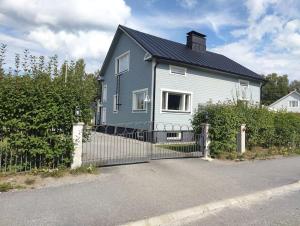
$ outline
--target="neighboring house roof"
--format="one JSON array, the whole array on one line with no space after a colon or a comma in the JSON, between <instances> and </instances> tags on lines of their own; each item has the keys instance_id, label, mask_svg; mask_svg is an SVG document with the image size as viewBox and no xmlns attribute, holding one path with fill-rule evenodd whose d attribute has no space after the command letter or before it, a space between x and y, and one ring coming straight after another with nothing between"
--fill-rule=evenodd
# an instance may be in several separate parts
<instances>
[{"instance_id":1,"label":"neighboring house roof","mask_svg":"<svg viewBox=\"0 0 300 226\"><path fill-rule=\"evenodd\" d=\"M296 90L293 91L279 99L273 103L269 105L269 108L271 108L278 103L287 97L293 94L295 94L299 95L300 98L300 93Z\"/></svg>"},{"instance_id":2,"label":"neighboring house roof","mask_svg":"<svg viewBox=\"0 0 300 226\"><path fill-rule=\"evenodd\" d=\"M197 52L190 49L184 44L168 40L151 35L120 25L118 27L131 37L144 49L151 54L155 58L173 61L180 63L187 64L220 71L238 75L242 77L246 77L257 80L265 80L262 76L252 71L232 60L220 54L214 53L209 51Z\"/></svg>"}]
</instances>

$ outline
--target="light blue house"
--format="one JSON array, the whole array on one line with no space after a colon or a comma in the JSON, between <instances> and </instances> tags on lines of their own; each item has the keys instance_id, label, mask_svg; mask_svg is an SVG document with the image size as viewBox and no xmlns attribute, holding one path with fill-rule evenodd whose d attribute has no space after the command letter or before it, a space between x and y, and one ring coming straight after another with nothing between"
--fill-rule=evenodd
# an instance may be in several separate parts
<instances>
[{"instance_id":1,"label":"light blue house","mask_svg":"<svg viewBox=\"0 0 300 226\"><path fill-rule=\"evenodd\" d=\"M120 25L117 30L100 72L100 79L102 83L102 98L99 104L97 123L106 125L127 124L134 128L141 128L149 130L158 129L159 123L170 124L190 125L190 121L199 104L223 102L241 99L255 104L260 102L261 87L263 80L261 76L224 56L206 50L206 36L194 31L188 32L186 45L140 32Z\"/></svg>"}]
</instances>

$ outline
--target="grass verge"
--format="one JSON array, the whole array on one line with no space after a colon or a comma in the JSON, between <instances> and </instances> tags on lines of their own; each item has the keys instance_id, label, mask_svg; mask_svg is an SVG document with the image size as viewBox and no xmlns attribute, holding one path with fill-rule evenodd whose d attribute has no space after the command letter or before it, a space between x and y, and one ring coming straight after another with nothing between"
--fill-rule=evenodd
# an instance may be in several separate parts
<instances>
[{"instance_id":1,"label":"grass verge","mask_svg":"<svg viewBox=\"0 0 300 226\"><path fill-rule=\"evenodd\" d=\"M277 147L267 148L256 147L249 150L242 154L240 154L236 152L221 152L216 154L212 154L212 157L215 158L225 160L234 160L238 161L249 160L261 160L272 159L279 156L287 156L300 155L300 149L294 149L282 147L281 148Z\"/></svg>"},{"instance_id":2,"label":"grass verge","mask_svg":"<svg viewBox=\"0 0 300 226\"><path fill-rule=\"evenodd\" d=\"M5 183L0 183L0 192L6 192L10 190L17 189L24 189L25 187L26 186L11 183L9 182L3 182Z\"/></svg>"}]
</instances>

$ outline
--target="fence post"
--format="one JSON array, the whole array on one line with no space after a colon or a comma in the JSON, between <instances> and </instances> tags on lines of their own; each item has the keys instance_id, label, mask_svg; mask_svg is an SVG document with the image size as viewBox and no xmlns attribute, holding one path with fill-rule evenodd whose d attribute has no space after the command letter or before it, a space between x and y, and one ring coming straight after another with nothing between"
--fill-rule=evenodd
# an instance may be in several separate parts
<instances>
[{"instance_id":1,"label":"fence post","mask_svg":"<svg viewBox=\"0 0 300 226\"><path fill-rule=\"evenodd\" d=\"M202 123L204 124L201 124L202 128L202 135L203 139L202 143L204 147L204 155L203 159L208 160L210 160L210 149L209 147L210 143L209 132L210 124L206 123Z\"/></svg>"},{"instance_id":2,"label":"fence post","mask_svg":"<svg viewBox=\"0 0 300 226\"><path fill-rule=\"evenodd\" d=\"M71 169L75 169L82 166L82 145L83 129L84 123L80 122L77 123L74 123L73 126L72 135L74 146L73 160L71 165Z\"/></svg>"},{"instance_id":3,"label":"fence post","mask_svg":"<svg viewBox=\"0 0 300 226\"><path fill-rule=\"evenodd\" d=\"M240 130L238 134L238 140L237 138L238 143L237 147L238 149L238 153L243 154L246 150L246 144L245 146L246 140L246 124L242 124L240 128Z\"/></svg>"}]
</instances>

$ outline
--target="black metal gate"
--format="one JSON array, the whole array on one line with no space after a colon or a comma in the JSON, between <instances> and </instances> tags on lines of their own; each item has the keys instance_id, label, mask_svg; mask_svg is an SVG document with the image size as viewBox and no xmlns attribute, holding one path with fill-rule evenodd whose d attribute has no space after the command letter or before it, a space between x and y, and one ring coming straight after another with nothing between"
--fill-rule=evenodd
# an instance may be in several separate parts
<instances>
[{"instance_id":1,"label":"black metal gate","mask_svg":"<svg viewBox=\"0 0 300 226\"><path fill-rule=\"evenodd\" d=\"M152 131L140 129L136 129L118 126L108 126L103 125L99 126L94 126L85 129L84 136L82 161L83 159L83 164L92 164L97 166L114 165L147 162L154 159L175 158L198 157L203 156L203 149L200 144L201 134L196 134L190 130L158 130Z\"/></svg>"}]
</instances>

